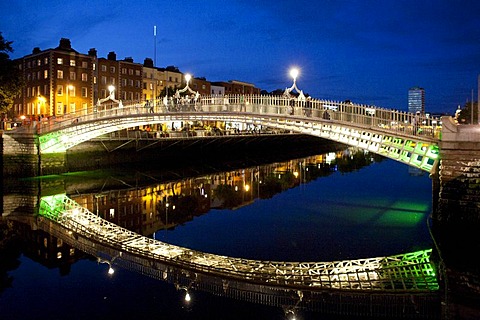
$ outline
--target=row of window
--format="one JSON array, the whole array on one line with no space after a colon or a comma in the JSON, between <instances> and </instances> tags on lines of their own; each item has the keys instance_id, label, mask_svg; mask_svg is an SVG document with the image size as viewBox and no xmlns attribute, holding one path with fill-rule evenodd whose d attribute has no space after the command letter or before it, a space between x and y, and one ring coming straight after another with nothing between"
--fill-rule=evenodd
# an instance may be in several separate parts
<instances>
[{"instance_id":1,"label":"row of window","mask_svg":"<svg viewBox=\"0 0 480 320\"><path fill-rule=\"evenodd\" d=\"M27 69L32 68L37 66L48 65L49 65L49 59L50 58L46 57L42 59L31 60L26 62L26 67ZM57 64L60 65L68 65L72 67L76 67L77 65L76 60L60 58L57 58ZM81 67L86 69L87 67L88 69L88 62L86 61L82 61L81 63ZM19 65L19 68L22 69L22 65ZM42 63L43 60L43 65Z\"/></svg>"},{"instance_id":2,"label":"row of window","mask_svg":"<svg viewBox=\"0 0 480 320\"><path fill-rule=\"evenodd\" d=\"M141 76L141 70L137 70L124 68L121 68L121 74L125 74L132 75L135 73L136 76ZM103 72L107 72L107 65L101 65L101 71ZM114 66L110 66L110 73L115 73L116 71L116 67Z\"/></svg>"},{"instance_id":3,"label":"row of window","mask_svg":"<svg viewBox=\"0 0 480 320\"><path fill-rule=\"evenodd\" d=\"M48 70L44 70L43 72L39 71L32 73L28 73L27 76L27 81L33 81L43 79L48 79L49 75L49 74ZM77 78L77 73L74 71L70 71L69 74L69 80L76 80ZM57 70L57 79L64 79L64 71L62 70ZM86 73L81 73L81 80L85 82L89 81L88 80L88 74Z\"/></svg>"},{"instance_id":4,"label":"row of window","mask_svg":"<svg viewBox=\"0 0 480 320\"><path fill-rule=\"evenodd\" d=\"M43 89L43 93L41 90L41 86L27 87L26 93L26 97L35 97L43 95L44 96L48 96L49 92L49 86L44 84ZM68 86L68 90L67 94L71 97L75 97L76 95L76 90L75 86L71 85ZM57 85L57 87L56 92L57 96L63 96L64 92L64 87L63 85ZM81 90L81 97L86 98L88 97L88 88L86 87L82 87ZM67 88L65 88L66 91L67 89Z\"/></svg>"}]
</instances>

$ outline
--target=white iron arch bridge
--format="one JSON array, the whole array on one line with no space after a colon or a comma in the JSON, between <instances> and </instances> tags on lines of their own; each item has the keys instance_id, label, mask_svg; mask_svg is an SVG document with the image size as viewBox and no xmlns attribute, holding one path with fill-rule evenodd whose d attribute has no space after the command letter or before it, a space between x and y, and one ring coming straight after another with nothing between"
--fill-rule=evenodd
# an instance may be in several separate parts
<instances>
[{"instance_id":1,"label":"white iron arch bridge","mask_svg":"<svg viewBox=\"0 0 480 320\"><path fill-rule=\"evenodd\" d=\"M303 100L290 98L283 96L243 95L221 96L205 96L191 103L178 103L165 105L160 101L146 105L142 103L116 104L92 109L52 120L40 122L37 127L40 154L64 152L70 148L83 142L105 134L133 127L152 124L169 123L175 121L207 121L236 122L290 131L319 137L361 148L404 163L428 172L434 171L439 160L439 150L438 145L441 132L441 120L423 115L419 117L409 113L346 102L337 102L312 99Z\"/></svg>"}]
</instances>

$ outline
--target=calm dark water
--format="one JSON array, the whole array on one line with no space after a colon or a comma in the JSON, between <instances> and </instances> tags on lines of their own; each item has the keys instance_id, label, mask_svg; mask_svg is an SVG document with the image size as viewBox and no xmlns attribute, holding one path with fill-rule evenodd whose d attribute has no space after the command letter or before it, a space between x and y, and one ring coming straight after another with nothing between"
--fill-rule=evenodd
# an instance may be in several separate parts
<instances>
[{"instance_id":1,"label":"calm dark water","mask_svg":"<svg viewBox=\"0 0 480 320\"><path fill-rule=\"evenodd\" d=\"M286 190L267 199L255 199L251 204L234 209L215 209L167 230L158 230L153 236L157 239L182 246L222 255L267 260L296 261L327 261L384 256L432 248L427 222L432 206L432 185L427 174L412 174L407 166L391 160L383 160L360 168L347 171L334 170L330 174ZM286 319L283 309L223 298L200 292L193 292L191 304L185 305L180 292L171 284L156 280L122 269L117 269L113 276L106 275L106 266L91 258L83 258L70 265L60 266L35 258L34 250L27 247L28 241L17 239L0 249L2 286L0 293L0 319L232 319ZM296 319L341 319L337 317L302 312ZM364 319L350 316L344 319Z\"/></svg>"}]
</instances>

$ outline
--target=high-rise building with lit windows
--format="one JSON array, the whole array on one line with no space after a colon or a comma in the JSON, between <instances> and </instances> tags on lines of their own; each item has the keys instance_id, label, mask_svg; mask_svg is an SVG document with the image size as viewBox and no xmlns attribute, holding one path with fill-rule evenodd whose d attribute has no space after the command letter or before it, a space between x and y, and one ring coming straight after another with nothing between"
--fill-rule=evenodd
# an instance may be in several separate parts
<instances>
[{"instance_id":1,"label":"high-rise building with lit windows","mask_svg":"<svg viewBox=\"0 0 480 320\"><path fill-rule=\"evenodd\" d=\"M412 113L416 113L418 110L421 114L425 114L425 91L423 88L419 87L413 87L409 89L408 94L408 112Z\"/></svg>"}]
</instances>

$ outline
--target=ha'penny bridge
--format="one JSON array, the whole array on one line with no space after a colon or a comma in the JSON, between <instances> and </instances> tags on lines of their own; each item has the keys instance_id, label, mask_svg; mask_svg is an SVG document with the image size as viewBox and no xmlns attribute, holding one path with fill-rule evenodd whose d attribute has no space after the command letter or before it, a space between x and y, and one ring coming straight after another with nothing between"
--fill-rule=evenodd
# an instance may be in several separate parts
<instances>
[{"instance_id":1,"label":"ha'penny bridge","mask_svg":"<svg viewBox=\"0 0 480 320\"><path fill-rule=\"evenodd\" d=\"M205 96L186 103L164 104L160 101L155 101L145 108L145 102L115 103L100 105L68 115L3 133L4 173L7 163L19 164L18 155L32 155L35 161L34 168L42 168L50 156L61 157L70 149L84 142L96 139L114 139L115 133L141 126L199 122L238 123L251 127L270 128L284 132L310 135L364 149L429 173L432 179L434 212L432 222L453 230L462 230L480 225L479 201L474 192L480 188L480 132L477 125L459 125L450 117L437 118L347 102L292 98L287 96L234 95L225 97ZM155 241L124 229L99 218L64 195L41 198L41 223L50 223L49 231L54 229L72 245L82 245L82 250L97 256L101 254L105 263L122 265L159 279L170 280L186 291L193 286L215 293L220 293L247 300L275 305L304 306L315 301L318 310L328 301L335 305L345 301L345 294L350 295L352 306L360 299L367 299L369 306L375 305L386 311L385 297L390 297L394 302L404 298L405 305L419 307L415 302L418 297L430 297L438 291L437 275L430 260L433 251L429 250L390 256L347 261L323 262L286 262L258 261L214 255ZM211 132L199 130L187 133L174 130L169 130L147 135L152 144L167 139L212 139ZM122 146L144 138L126 136ZM172 274L172 266L183 271ZM209 286L203 280L212 277Z\"/></svg>"},{"instance_id":2,"label":"ha'penny bridge","mask_svg":"<svg viewBox=\"0 0 480 320\"><path fill-rule=\"evenodd\" d=\"M358 302L359 297L368 297L370 304L375 297L385 306L383 298L390 296L392 300L401 299L413 308L413 296L433 299L439 288L437 277L431 258L432 250L427 250L384 257L328 262L285 262L252 260L211 254L169 244L137 234L105 220L84 208L64 194L42 197L40 203L38 225L67 243L97 257L99 262L106 263L111 267L117 265L166 281L174 282L178 289L183 289L187 295L190 290L202 290L221 295L277 306L288 306L295 308L321 309L325 304L325 297L332 299L339 299L335 293L341 292L345 303L345 295ZM329 301L337 303L342 301Z\"/></svg>"}]
</instances>

